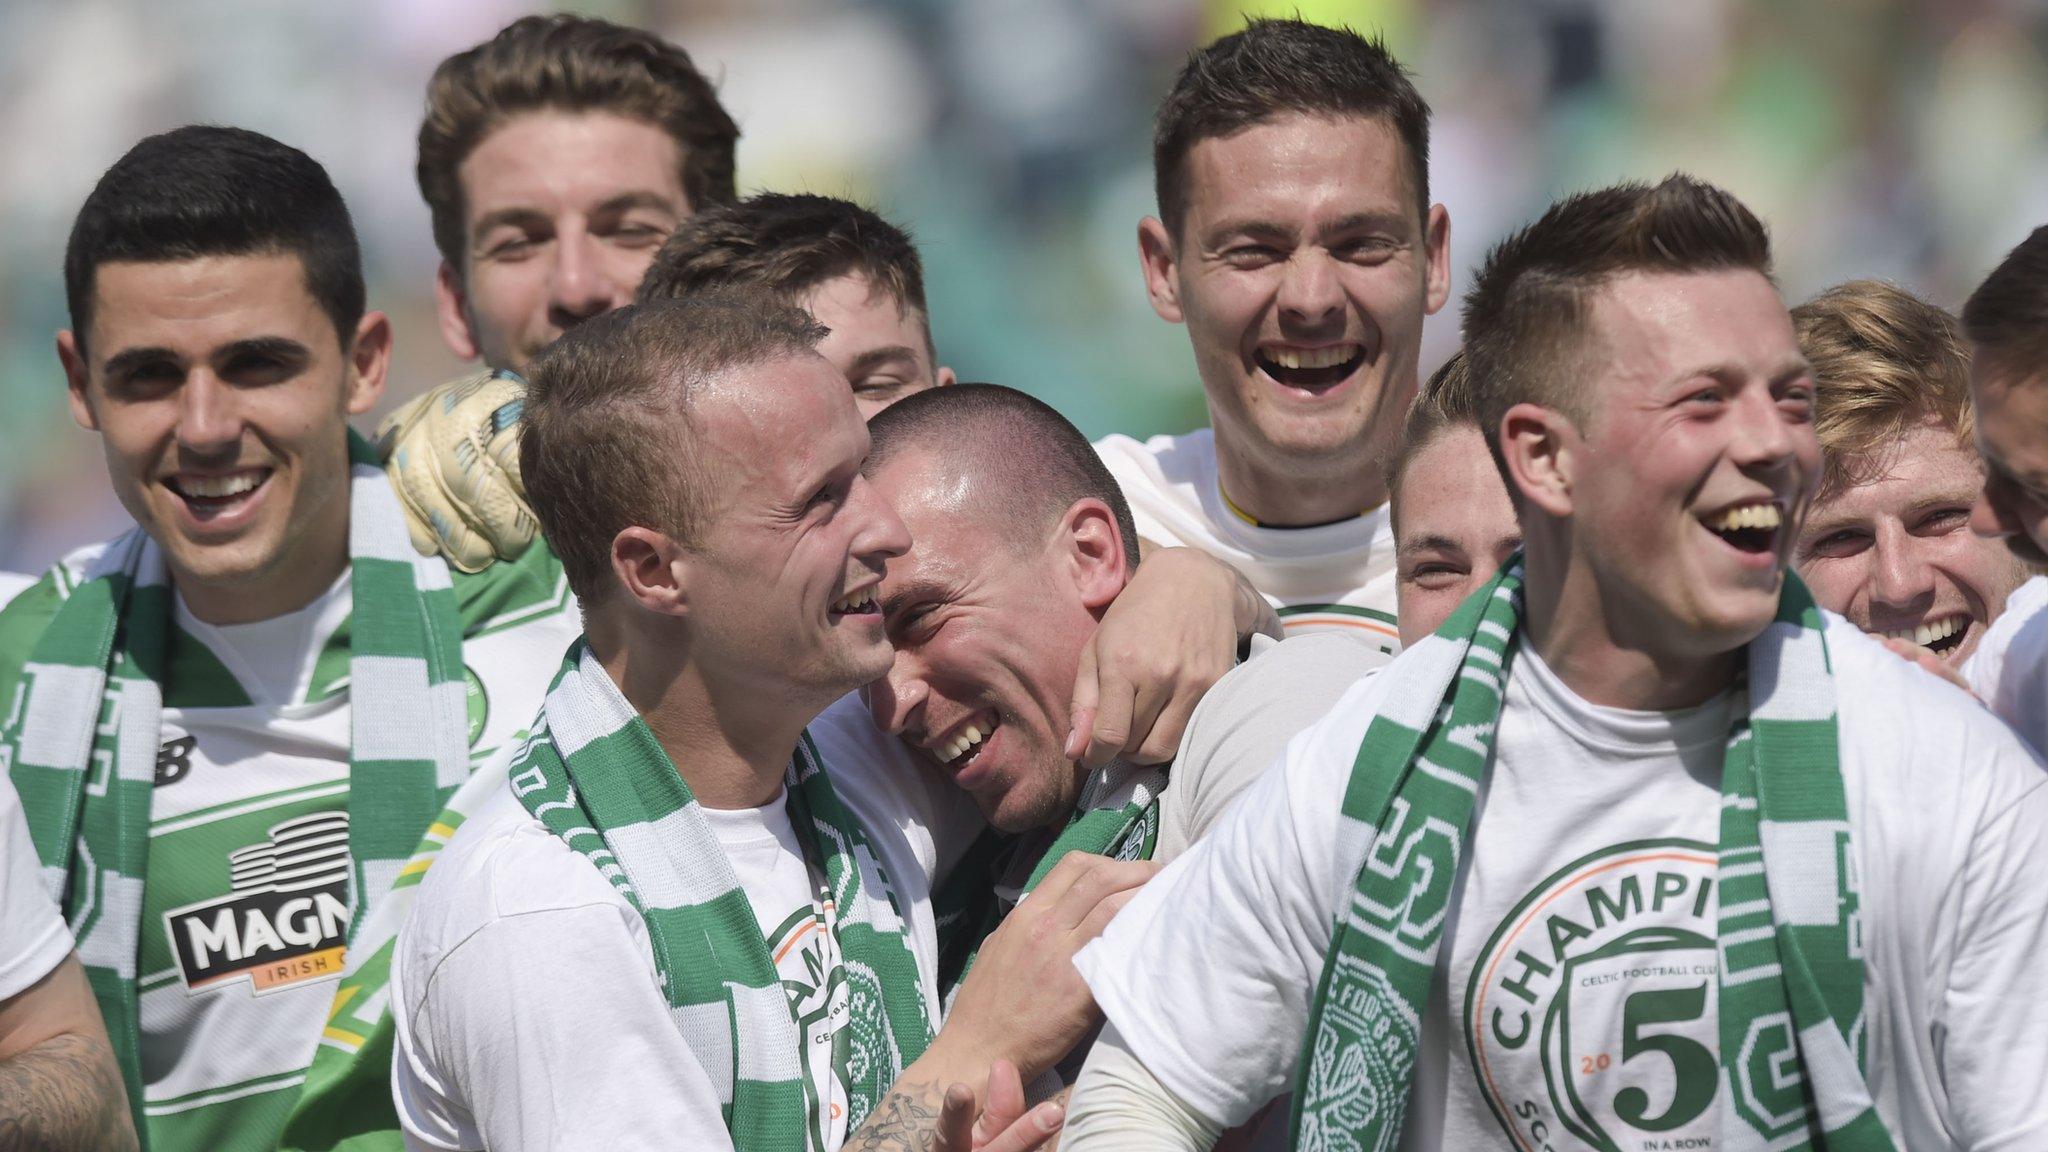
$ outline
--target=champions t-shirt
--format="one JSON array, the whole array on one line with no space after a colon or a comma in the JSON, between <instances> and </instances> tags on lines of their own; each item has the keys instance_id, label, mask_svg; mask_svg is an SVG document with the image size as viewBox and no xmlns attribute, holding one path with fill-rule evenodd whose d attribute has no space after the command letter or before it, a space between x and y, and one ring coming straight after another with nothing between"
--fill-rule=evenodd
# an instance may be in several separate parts
<instances>
[{"instance_id":1,"label":"champions t-shirt","mask_svg":"<svg viewBox=\"0 0 2048 1152\"><path fill-rule=\"evenodd\" d=\"M219 627L197 621L177 599L170 642L137 962L143 1108L153 1152L273 1149L319 1042L343 965L350 909L347 800L352 716L348 694L351 587L346 571L334 587L300 611L254 624ZM532 548L518 562L453 576L463 617L472 765L524 731L581 623L557 561L543 548ZM67 592L54 573L0 612L0 662L19 664ZM75 582L103 548L95 545L65 558L62 579Z\"/></svg>"},{"instance_id":2,"label":"champions t-shirt","mask_svg":"<svg viewBox=\"0 0 2048 1152\"><path fill-rule=\"evenodd\" d=\"M1719 1078L1716 854L1723 745L1738 694L1677 713L1632 713L1585 703L1525 648L1516 654L1495 752L1466 849L1424 1022L1402 1149L1716 1149ZM1829 617L1827 640L1836 677L1842 772L1856 856L1837 881L1862 901L1868 1086L1901 1148L2048 1148L2048 1102L2037 1089L2048 1055L2048 1002L2032 992L2039 950L2048 944L2048 791L2040 765L2008 731L1962 693L1888 653L1839 618ZM1163 1086L1213 1123L1236 1124L1291 1084L1335 916L1348 903L1360 859L1338 849L1339 805L1362 737L1399 662L1356 686L1209 835L1137 897L1076 962L1126 1044ZM1360 1080L1352 1099L1399 1088Z\"/></svg>"},{"instance_id":3,"label":"champions t-shirt","mask_svg":"<svg viewBox=\"0 0 2048 1152\"><path fill-rule=\"evenodd\" d=\"M1250 523L1231 510L1220 488L1212 430L1205 428L1180 436L1159 435L1142 442L1119 434L1106 437L1093 445L1127 497L1140 539L1159 546L1184 546L1199 549L1235 567L1272 602L1288 635L1327 629L1349 631L1391 654L1398 651L1394 540L1385 506L1334 524L1303 528L1267 528Z\"/></svg>"}]
</instances>

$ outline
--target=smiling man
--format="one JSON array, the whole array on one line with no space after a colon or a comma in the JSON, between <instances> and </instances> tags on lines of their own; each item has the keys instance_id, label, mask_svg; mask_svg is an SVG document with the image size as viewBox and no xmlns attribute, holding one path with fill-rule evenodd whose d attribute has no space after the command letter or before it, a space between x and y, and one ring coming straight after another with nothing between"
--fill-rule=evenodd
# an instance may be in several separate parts
<instances>
[{"instance_id":1,"label":"smiling man","mask_svg":"<svg viewBox=\"0 0 2048 1152\"><path fill-rule=\"evenodd\" d=\"M1792 310L1795 327L1813 369L1817 393L1815 426L1825 461L1820 488L1796 544L1794 564L1818 603L1867 631L1923 649L1960 671L1971 659L2029 572L2004 546L1969 531L1970 508L1984 485L1984 468L1973 441L1968 358L1959 324L1949 314L1890 284L1857 280L1834 288Z\"/></svg>"},{"instance_id":2,"label":"smiling man","mask_svg":"<svg viewBox=\"0 0 2048 1152\"><path fill-rule=\"evenodd\" d=\"M573 648L526 744L499 765L496 793L442 850L399 941L392 982L399 1043L394 1085L413 1146L451 1149L930 1149L947 1084L990 1081L995 1054L1032 1076L1077 1039L1092 1008L1066 962L1074 938L1092 936L1148 868L1100 859L1069 864L1023 918L999 931L990 970L963 987L940 1030L930 888L964 843L954 791L867 748L885 740L840 700L891 665L877 594L886 565L912 545L902 522L860 468L870 442L845 380L815 349L826 332L799 309L757 292L642 303L590 322L551 347L536 364L521 455L541 522L585 607L586 637ZM1035 1147L1058 1124L1054 1106L1025 1114L984 1152Z\"/></svg>"},{"instance_id":3,"label":"smiling man","mask_svg":"<svg viewBox=\"0 0 2048 1152\"><path fill-rule=\"evenodd\" d=\"M576 625L558 567L549 559L452 579L442 563L413 553L388 483L347 419L369 409L383 387L391 328L366 302L357 244L346 207L321 168L297 149L237 128L186 128L142 141L105 174L81 208L66 250L65 278L73 325L56 338L76 422L100 435L114 492L138 526L118 539L74 553L0 613L0 738L49 886L71 920L148 1149L271 1149L301 1092L339 1102L296 1140L323 1145L357 1134L397 1145L384 1065L350 1060L381 1011L381 956L410 895L408 862L473 762L519 731ZM336 1062L309 1074L318 1047Z\"/></svg>"},{"instance_id":4,"label":"smiling man","mask_svg":"<svg viewBox=\"0 0 2048 1152\"><path fill-rule=\"evenodd\" d=\"M937 362L925 299L921 259L908 234L875 213L847 200L813 195L764 193L733 204L714 206L684 221L656 256L637 292L640 300L675 299L713 288L759 287L804 308L831 330L818 349L848 380L864 418L908 395L954 381L954 373ZM394 481L414 514L415 541L438 548L459 566L521 555L537 531L520 483L517 460L519 381L503 376L476 379L426 396L393 418L390 446Z\"/></svg>"},{"instance_id":5,"label":"smiling man","mask_svg":"<svg viewBox=\"0 0 2048 1152\"><path fill-rule=\"evenodd\" d=\"M1110 1021L1083 1074L1063 1149L1201 1148L1291 1082L1298 1144L1318 1148L1636 1147L2022 1149L2048 1141L2048 1105L2034 1089L2048 1060L2048 1007L2028 991L2048 929L2048 775L2010 732L1971 700L1813 603L1784 565L1820 465L1810 374L1773 283L1763 226L1725 191L1675 177L1572 196L1493 249L1465 304L1464 335L1484 422L1526 533L1525 557L1303 734L1210 834L1145 890L1078 960Z\"/></svg>"},{"instance_id":6,"label":"smiling man","mask_svg":"<svg viewBox=\"0 0 2048 1152\"><path fill-rule=\"evenodd\" d=\"M1193 54L1160 108L1153 141L1159 216L1141 222L1138 239L1148 296L1159 317L1187 327L1212 426L1180 437L1106 438L1096 446L1130 499L1140 537L1149 544L1196 546L1236 566L1275 603L1288 629L1346 627L1398 651L1393 543L1385 512L1385 471L1416 388L1422 321L1447 299L1449 219L1428 197L1428 107L1385 48L1353 33L1291 20L1259 20Z\"/></svg>"},{"instance_id":7,"label":"smiling man","mask_svg":"<svg viewBox=\"0 0 2048 1152\"><path fill-rule=\"evenodd\" d=\"M1405 647L1434 632L1472 592L1487 583L1521 546L1521 529L1486 444L1466 358L1461 350L1431 376L1412 405L1403 428L1402 447L1388 471L1388 509L1395 536L1400 640Z\"/></svg>"},{"instance_id":8,"label":"smiling man","mask_svg":"<svg viewBox=\"0 0 2048 1152\"><path fill-rule=\"evenodd\" d=\"M573 325L630 301L654 255L678 223L694 212L734 200L734 153L738 130L684 50L644 31L590 18L560 14L523 17L486 42L442 61L428 85L426 115L419 132L417 174L442 260L435 280L442 335L455 355L518 372L544 347Z\"/></svg>"}]
</instances>

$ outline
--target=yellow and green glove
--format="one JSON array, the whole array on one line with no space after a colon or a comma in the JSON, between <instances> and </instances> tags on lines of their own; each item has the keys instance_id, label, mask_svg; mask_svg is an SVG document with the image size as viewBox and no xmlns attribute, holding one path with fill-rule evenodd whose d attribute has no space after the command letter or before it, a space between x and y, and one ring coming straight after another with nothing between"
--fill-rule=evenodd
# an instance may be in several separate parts
<instances>
[{"instance_id":1,"label":"yellow and green glove","mask_svg":"<svg viewBox=\"0 0 2048 1152\"><path fill-rule=\"evenodd\" d=\"M407 518L412 543L423 555L441 554L450 565L465 572L476 572L497 559L509 559L524 551L537 535L537 523L525 498L519 463L519 435L526 383L513 372L487 371L442 384L396 410L378 429L377 445Z\"/></svg>"}]
</instances>

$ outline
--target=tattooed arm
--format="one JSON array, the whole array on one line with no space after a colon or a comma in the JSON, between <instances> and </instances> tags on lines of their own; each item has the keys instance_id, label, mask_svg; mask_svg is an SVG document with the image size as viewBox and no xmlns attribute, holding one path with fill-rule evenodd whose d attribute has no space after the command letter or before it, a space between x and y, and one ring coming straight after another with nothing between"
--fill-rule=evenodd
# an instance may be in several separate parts
<instances>
[{"instance_id":1,"label":"tattooed arm","mask_svg":"<svg viewBox=\"0 0 2048 1152\"><path fill-rule=\"evenodd\" d=\"M36 984L0 1004L0 1152L132 1152L137 1145L123 1080L83 968L74 954Z\"/></svg>"},{"instance_id":2,"label":"tattooed arm","mask_svg":"<svg viewBox=\"0 0 2048 1152\"><path fill-rule=\"evenodd\" d=\"M923 1076L917 1063L905 1072L859 1129L848 1135L841 1152L1052 1152L1065 1115L1062 1103L1050 1100L1027 1111L1021 1082L1014 1064L997 1060L989 1071L986 1108L976 1120L976 1092L969 1084L954 1082L942 1090L941 1079Z\"/></svg>"}]
</instances>

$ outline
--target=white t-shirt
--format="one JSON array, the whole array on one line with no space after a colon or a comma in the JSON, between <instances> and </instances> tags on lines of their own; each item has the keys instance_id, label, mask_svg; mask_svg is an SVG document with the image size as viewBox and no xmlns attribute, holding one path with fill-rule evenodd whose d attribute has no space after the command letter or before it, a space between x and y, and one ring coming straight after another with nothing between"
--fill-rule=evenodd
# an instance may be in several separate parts
<instances>
[{"instance_id":1,"label":"white t-shirt","mask_svg":"<svg viewBox=\"0 0 2048 1152\"><path fill-rule=\"evenodd\" d=\"M59 965L73 948L73 939L45 887L38 858L16 792L7 776L0 772L0 1003L5 1003L40 981Z\"/></svg>"},{"instance_id":2,"label":"white t-shirt","mask_svg":"<svg viewBox=\"0 0 2048 1152\"><path fill-rule=\"evenodd\" d=\"M1716 1147L1706 1057L1717 1053L1714 873L1722 750L1732 699L1662 716L1595 707L1576 697L1526 649L1517 654L1505 712L1439 959L1402 1148L1577 1147L1569 1124L1600 1127L1617 1148ZM2048 1148L2048 1099L2039 1090L2048 1059L2048 1001L2033 988L2048 929L2048 792L2039 761L1972 701L1829 615L1827 638L1836 675L1842 771L1862 888L1869 1083L1882 1118L1906 1148ZM1389 681L1386 675L1365 678L1196 847L1153 882L1076 961L1122 1038L1163 1086L1212 1122L1233 1125L1290 1085L1337 909L1350 896L1360 857L1339 847L1340 804L1360 742ZM1616 1096L1632 1086L1647 1094L1617 1107Z\"/></svg>"},{"instance_id":3,"label":"white t-shirt","mask_svg":"<svg viewBox=\"0 0 2048 1152\"><path fill-rule=\"evenodd\" d=\"M2048 757L2048 577L2037 576L2024 583L2009 596L2004 612L1993 622L1963 670L1974 691L1997 715L2016 729L2039 752Z\"/></svg>"},{"instance_id":4,"label":"white t-shirt","mask_svg":"<svg viewBox=\"0 0 2048 1152\"><path fill-rule=\"evenodd\" d=\"M712 1081L674 1026L660 990L644 920L591 863L536 821L506 787L464 824L428 873L394 953L390 984L397 1040L393 1090L408 1147L422 1149L556 1150L731 1149ZM937 1023L936 938L929 898L934 878L955 861L982 825L970 799L874 726L859 698L849 695L808 727L840 799L860 822L907 917L927 1007ZM810 908L811 880L792 831L786 840L757 815L715 819L746 856L734 860L765 933L777 932L774 909ZM825 987L826 996L804 994L799 1009L815 1016L812 1086L819 1099L828 1085L839 1109L824 1147L829 1152L844 1138L844 1089L818 1070L847 1014L830 970L802 975L805 988ZM797 915L799 941L816 937ZM481 771L504 772L503 759ZM837 961L821 949L818 963Z\"/></svg>"},{"instance_id":5,"label":"white t-shirt","mask_svg":"<svg viewBox=\"0 0 2048 1152\"><path fill-rule=\"evenodd\" d=\"M1180 436L1159 435L1142 442L1116 434L1096 442L1095 449L1127 497L1140 538L1159 546L1184 546L1199 549L1235 567L1274 604L1289 635L1322 628L1351 631L1389 653L1399 651L1393 534L1385 506L1335 524L1305 528L1265 528L1247 522L1228 508L1219 482L1212 430L1205 428Z\"/></svg>"}]
</instances>

